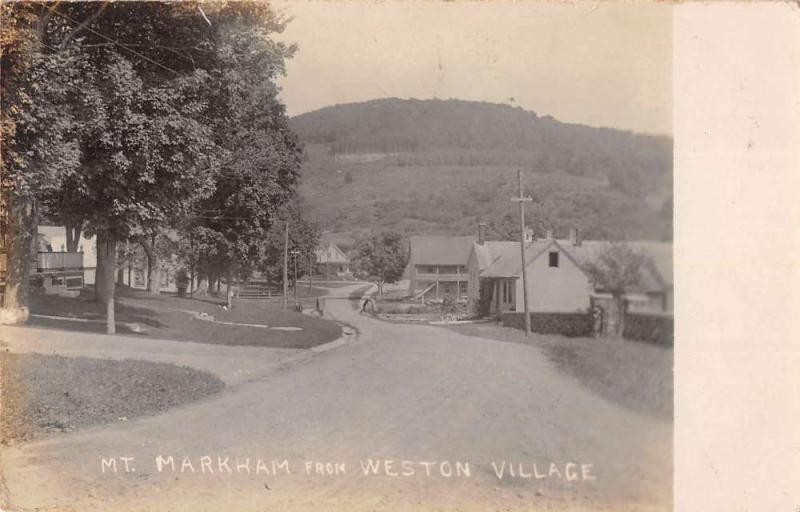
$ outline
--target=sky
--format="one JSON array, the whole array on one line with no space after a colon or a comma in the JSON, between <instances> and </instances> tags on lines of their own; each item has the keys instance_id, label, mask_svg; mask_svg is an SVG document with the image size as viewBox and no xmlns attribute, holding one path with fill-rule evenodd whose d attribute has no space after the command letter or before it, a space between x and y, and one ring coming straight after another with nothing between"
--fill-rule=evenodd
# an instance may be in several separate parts
<instances>
[{"instance_id":1,"label":"sky","mask_svg":"<svg viewBox=\"0 0 800 512\"><path fill-rule=\"evenodd\" d=\"M277 39L298 44L298 53L287 63L287 75L279 80L282 98L291 116L331 105L388 97L458 99L510 104L564 121L651 133L670 134L672 130L672 6L664 4L605 2L554 3L538 1L496 2L409 2L305 1L273 1L271 5L294 19Z\"/></svg>"}]
</instances>

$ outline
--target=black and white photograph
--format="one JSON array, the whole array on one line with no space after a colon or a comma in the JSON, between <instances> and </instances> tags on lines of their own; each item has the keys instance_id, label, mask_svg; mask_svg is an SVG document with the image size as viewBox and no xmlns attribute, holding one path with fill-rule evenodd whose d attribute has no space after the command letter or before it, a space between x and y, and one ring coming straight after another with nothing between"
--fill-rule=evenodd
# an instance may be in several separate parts
<instances>
[{"instance_id":1,"label":"black and white photograph","mask_svg":"<svg viewBox=\"0 0 800 512\"><path fill-rule=\"evenodd\" d=\"M673 4L652 2L65 1L39 2L2 2L0 30L2 166L0 208L0 506L3 511L610 511L673 511L675 296L673 278Z\"/></svg>"}]
</instances>

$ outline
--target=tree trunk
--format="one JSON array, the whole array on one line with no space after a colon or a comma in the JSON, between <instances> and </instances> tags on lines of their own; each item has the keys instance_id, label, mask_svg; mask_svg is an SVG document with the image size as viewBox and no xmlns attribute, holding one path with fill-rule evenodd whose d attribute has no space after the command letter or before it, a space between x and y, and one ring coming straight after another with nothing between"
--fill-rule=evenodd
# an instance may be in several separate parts
<instances>
[{"instance_id":1,"label":"tree trunk","mask_svg":"<svg viewBox=\"0 0 800 512\"><path fill-rule=\"evenodd\" d=\"M95 275L95 282L94 287L95 291L94 298L95 302L101 302L100 296L102 292L99 290L105 289L105 285L104 281L105 277L103 266L105 262L100 256L99 245L99 232L96 239L96 249L97 253Z\"/></svg>"},{"instance_id":2,"label":"tree trunk","mask_svg":"<svg viewBox=\"0 0 800 512\"><path fill-rule=\"evenodd\" d=\"M161 274L162 268L160 259L154 254L147 256L148 264L148 270L147 289L149 293L156 294L160 293Z\"/></svg>"},{"instance_id":3,"label":"tree trunk","mask_svg":"<svg viewBox=\"0 0 800 512\"><path fill-rule=\"evenodd\" d=\"M160 294L161 270L161 263L157 249L158 236L157 232L153 232L149 239L143 239L139 242L145 253L147 260L147 279L146 288L149 293L156 294Z\"/></svg>"},{"instance_id":4,"label":"tree trunk","mask_svg":"<svg viewBox=\"0 0 800 512\"><path fill-rule=\"evenodd\" d=\"M114 296L115 290L115 282L114 278L116 269L117 241L115 236L107 231L98 231L97 236L97 263L96 296L101 305L105 307L106 312L107 330L107 334L115 334Z\"/></svg>"},{"instance_id":5,"label":"tree trunk","mask_svg":"<svg viewBox=\"0 0 800 512\"><path fill-rule=\"evenodd\" d=\"M122 285L124 285L124 270L122 267L118 267L120 268L117 268L117 284Z\"/></svg>"},{"instance_id":6,"label":"tree trunk","mask_svg":"<svg viewBox=\"0 0 800 512\"><path fill-rule=\"evenodd\" d=\"M622 338L624 334L625 322L625 318L627 310L627 302L625 298L621 296L619 307L618 336Z\"/></svg>"},{"instance_id":7,"label":"tree trunk","mask_svg":"<svg viewBox=\"0 0 800 512\"><path fill-rule=\"evenodd\" d=\"M199 270L197 278L197 285L195 289L196 293L202 296L206 296L208 293L209 283L208 276L203 272Z\"/></svg>"},{"instance_id":8,"label":"tree trunk","mask_svg":"<svg viewBox=\"0 0 800 512\"><path fill-rule=\"evenodd\" d=\"M228 309L232 309L232 299L233 291L232 293L231 283L232 279L230 270L229 272L228 270L226 278L226 305Z\"/></svg>"},{"instance_id":9,"label":"tree trunk","mask_svg":"<svg viewBox=\"0 0 800 512\"><path fill-rule=\"evenodd\" d=\"M611 335L615 337L621 336L624 322L624 300L622 296L613 295L610 305L610 310L608 313L608 330Z\"/></svg>"},{"instance_id":10,"label":"tree trunk","mask_svg":"<svg viewBox=\"0 0 800 512\"><path fill-rule=\"evenodd\" d=\"M13 324L21 324L27 322L29 315L29 283L31 266L36 257L37 249L36 239L38 228L38 205L34 197L17 194L10 190L7 194L8 216L8 230L6 236L7 247L6 262L6 282L0 319L0 323Z\"/></svg>"},{"instance_id":11,"label":"tree trunk","mask_svg":"<svg viewBox=\"0 0 800 512\"><path fill-rule=\"evenodd\" d=\"M195 276L194 265L190 263L190 267L189 276L190 277L189 284L189 294L191 297L194 293L195 287Z\"/></svg>"},{"instance_id":12,"label":"tree trunk","mask_svg":"<svg viewBox=\"0 0 800 512\"><path fill-rule=\"evenodd\" d=\"M82 224L81 222L73 223L65 222L66 236L66 252L78 252L80 239L81 238Z\"/></svg>"}]
</instances>

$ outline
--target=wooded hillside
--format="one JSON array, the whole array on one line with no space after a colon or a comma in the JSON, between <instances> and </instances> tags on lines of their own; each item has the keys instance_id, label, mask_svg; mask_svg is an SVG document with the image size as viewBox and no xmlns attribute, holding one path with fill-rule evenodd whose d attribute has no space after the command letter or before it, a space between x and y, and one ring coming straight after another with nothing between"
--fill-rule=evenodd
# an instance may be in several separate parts
<instances>
[{"instance_id":1,"label":"wooded hillside","mask_svg":"<svg viewBox=\"0 0 800 512\"><path fill-rule=\"evenodd\" d=\"M527 193L535 198L528 208L528 222L540 233L550 228L563 237L572 226L580 229L587 238L606 238L672 239L672 138L665 136L644 135L618 130L569 124L506 105L461 101L385 99L328 107L292 118L291 125L306 144L302 192L323 229L350 235L375 227L396 229L408 234L472 234L480 221L491 223L503 232L510 226L508 215L516 216L515 206L508 200L516 191L516 169L524 169Z\"/></svg>"},{"instance_id":2,"label":"wooded hillside","mask_svg":"<svg viewBox=\"0 0 800 512\"><path fill-rule=\"evenodd\" d=\"M365 153L389 154L389 162L397 165L522 166L541 173L558 173L607 180L612 187L629 195L640 196L662 191L666 186L671 188L672 168L672 138L665 136L643 135L625 131L563 123L549 116L539 117L536 113L507 105L455 100L404 100L391 98L329 107L292 118L292 126L304 142L327 144L332 156Z\"/></svg>"}]
</instances>

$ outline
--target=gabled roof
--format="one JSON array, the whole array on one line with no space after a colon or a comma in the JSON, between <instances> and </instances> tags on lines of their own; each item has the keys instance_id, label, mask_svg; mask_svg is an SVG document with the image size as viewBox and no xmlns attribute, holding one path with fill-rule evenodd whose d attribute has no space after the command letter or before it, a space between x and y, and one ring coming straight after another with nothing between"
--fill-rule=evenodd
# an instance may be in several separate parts
<instances>
[{"instance_id":1,"label":"gabled roof","mask_svg":"<svg viewBox=\"0 0 800 512\"><path fill-rule=\"evenodd\" d=\"M648 257L648 261L642 273L641 291L661 291L672 286L672 245L667 243L649 242L629 242L632 248ZM481 277L492 278L517 278L520 274L519 242L485 242L483 248L475 243ZM579 245L574 245L568 240L554 240L544 239L526 243L526 260L528 265L553 245L557 247L582 268L597 257L613 243L609 241L584 241Z\"/></svg>"},{"instance_id":2,"label":"gabled roof","mask_svg":"<svg viewBox=\"0 0 800 512\"><path fill-rule=\"evenodd\" d=\"M489 266L480 273L480 277L497 278L511 278L518 277L521 272L520 259L521 255L519 242L505 242L507 245L501 247ZM556 243L551 239L542 239L526 243L525 247L526 255L526 265L528 265L548 249Z\"/></svg>"},{"instance_id":3,"label":"gabled roof","mask_svg":"<svg viewBox=\"0 0 800 512\"><path fill-rule=\"evenodd\" d=\"M413 265L466 265L472 245L475 240L475 236L411 236L410 241L411 251L409 263Z\"/></svg>"},{"instance_id":4,"label":"gabled roof","mask_svg":"<svg viewBox=\"0 0 800 512\"><path fill-rule=\"evenodd\" d=\"M330 242L326 246L316 249L315 252L317 263L347 263L348 261L347 255L334 243Z\"/></svg>"},{"instance_id":5,"label":"gabled roof","mask_svg":"<svg viewBox=\"0 0 800 512\"><path fill-rule=\"evenodd\" d=\"M513 251L519 252L519 243L510 241L486 241L481 244L474 242L472 247L475 254L479 270L484 270L506 253Z\"/></svg>"}]
</instances>

